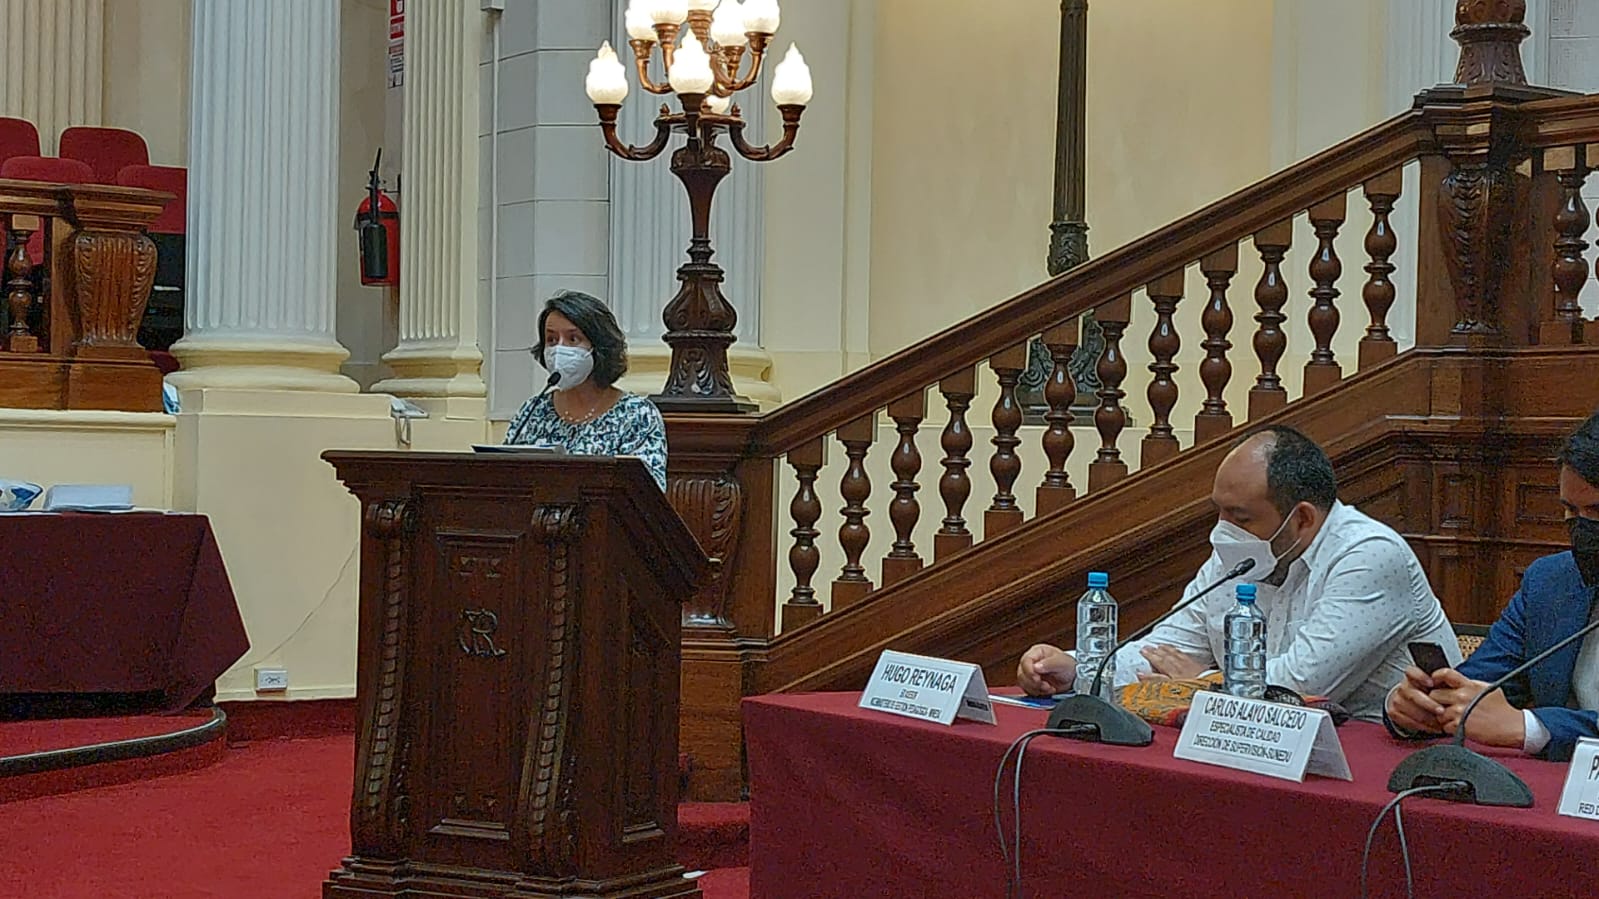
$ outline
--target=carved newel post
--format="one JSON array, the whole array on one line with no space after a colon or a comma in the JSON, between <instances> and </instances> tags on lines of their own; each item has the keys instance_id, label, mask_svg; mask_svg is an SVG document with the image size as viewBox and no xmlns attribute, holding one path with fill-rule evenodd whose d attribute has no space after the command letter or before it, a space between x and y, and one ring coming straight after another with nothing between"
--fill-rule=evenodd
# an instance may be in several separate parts
<instances>
[{"instance_id":1,"label":"carved newel post","mask_svg":"<svg viewBox=\"0 0 1599 899\"><path fill-rule=\"evenodd\" d=\"M1456 6L1456 26L1450 33L1461 49L1454 84L1438 86L1418 96L1417 104L1429 110L1440 147L1449 164L1438 183L1435 207L1441 253L1455 301L1455 320L1445 335L1442 328L1425 337L1457 345L1488 346L1522 342L1523 309L1506 308L1506 282L1533 251L1521 245L1512 225L1531 188L1531 178L1515 171L1521 160L1510 110L1518 103L1555 95L1556 91L1527 86L1519 45L1531 33L1525 24L1526 0L1460 0Z\"/></svg>"}]
</instances>

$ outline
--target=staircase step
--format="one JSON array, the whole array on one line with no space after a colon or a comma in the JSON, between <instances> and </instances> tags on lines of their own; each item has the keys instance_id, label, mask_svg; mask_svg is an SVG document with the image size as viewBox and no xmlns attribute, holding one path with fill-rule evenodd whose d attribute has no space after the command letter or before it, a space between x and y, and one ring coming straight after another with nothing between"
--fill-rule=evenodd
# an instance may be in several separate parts
<instances>
[{"instance_id":1,"label":"staircase step","mask_svg":"<svg viewBox=\"0 0 1599 899\"><path fill-rule=\"evenodd\" d=\"M0 803L136 781L203 768L220 761L225 753L226 715L219 710L207 710L201 714L0 722Z\"/></svg>"},{"instance_id":2,"label":"staircase step","mask_svg":"<svg viewBox=\"0 0 1599 899\"><path fill-rule=\"evenodd\" d=\"M679 804L677 861L690 871L748 867L750 805L746 802L687 802Z\"/></svg>"}]
</instances>

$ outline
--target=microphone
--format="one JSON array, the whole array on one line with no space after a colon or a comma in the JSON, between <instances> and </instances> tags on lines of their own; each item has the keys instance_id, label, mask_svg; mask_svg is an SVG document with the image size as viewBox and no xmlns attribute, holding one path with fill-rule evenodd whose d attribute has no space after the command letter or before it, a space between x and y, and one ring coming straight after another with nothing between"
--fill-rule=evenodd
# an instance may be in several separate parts
<instances>
[{"instance_id":1,"label":"microphone","mask_svg":"<svg viewBox=\"0 0 1599 899\"><path fill-rule=\"evenodd\" d=\"M1076 739L1120 745L1143 746L1153 742L1153 732L1148 723L1116 704L1106 701L1098 695L1106 667L1121 649L1149 634L1155 627L1216 589L1252 570L1257 565L1253 557L1240 562L1220 578L1117 643L1097 667L1089 692L1066 696L1056 705L1046 724L1046 728L1066 730L1064 735Z\"/></svg>"},{"instance_id":2,"label":"microphone","mask_svg":"<svg viewBox=\"0 0 1599 899\"><path fill-rule=\"evenodd\" d=\"M1533 806L1533 797L1527 785L1504 765L1465 747L1466 722L1480 701L1512 679L1545 660L1555 653L1599 628L1599 616L1583 627L1524 662L1492 682L1468 704L1451 743L1427 747L1409 756L1394 769L1388 784L1389 791L1396 792L1419 786L1458 784L1455 789L1430 794L1450 801L1523 808Z\"/></svg>"},{"instance_id":3,"label":"microphone","mask_svg":"<svg viewBox=\"0 0 1599 899\"><path fill-rule=\"evenodd\" d=\"M535 401L544 397L552 389L557 385L561 377L561 372L557 370L550 373L547 383L535 399Z\"/></svg>"}]
</instances>

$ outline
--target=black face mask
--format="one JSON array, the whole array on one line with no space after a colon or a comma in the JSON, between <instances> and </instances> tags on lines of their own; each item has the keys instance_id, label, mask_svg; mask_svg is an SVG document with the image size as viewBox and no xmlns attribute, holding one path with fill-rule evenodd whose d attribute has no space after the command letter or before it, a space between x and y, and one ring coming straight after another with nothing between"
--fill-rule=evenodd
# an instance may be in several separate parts
<instances>
[{"instance_id":1,"label":"black face mask","mask_svg":"<svg viewBox=\"0 0 1599 899\"><path fill-rule=\"evenodd\" d=\"M1567 519L1567 524L1570 535L1573 554L1580 573L1585 583L1590 586L1599 585L1599 520L1579 517Z\"/></svg>"}]
</instances>

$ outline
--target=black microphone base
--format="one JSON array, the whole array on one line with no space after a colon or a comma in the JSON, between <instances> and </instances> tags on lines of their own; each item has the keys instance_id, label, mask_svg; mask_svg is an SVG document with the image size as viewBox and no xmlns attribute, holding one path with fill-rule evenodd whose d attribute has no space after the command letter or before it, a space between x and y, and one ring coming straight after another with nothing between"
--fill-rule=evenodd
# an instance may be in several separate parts
<instances>
[{"instance_id":1,"label":"black microphone base","mask_svg":"<svg viewBox=\"0 0 1599 899\"><path fill-rule=\"evenodd\" d=\"M1525 808L1533 806L1533 797L1527 785L1502 764L1457 744L1450 743L1425 748L1409 756L1394 769L1388 784L1390 792L1398 792L1415 787L1458 782L1463 785L1458 789L1427 794L1437 798L1474 804Z\"/></svg>"},{"instance_id":2,"label":"black microphone base","mask_svg":"<svg viewBox=\"0 0 1599 899\"><path fill-rule=\"evenodd\" d=\"M1061 700L1051 712L1046 726L1053 729L1064 729L1068 738L1116 745L1145 746L1153 743L1153 732L1149 724L1135 715L1096 696L1074 694Z\"/></svg>"}]
</instances>

